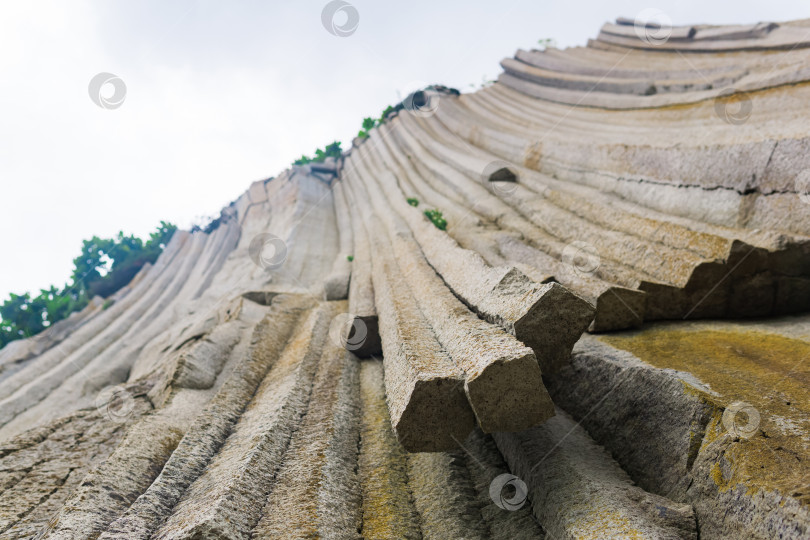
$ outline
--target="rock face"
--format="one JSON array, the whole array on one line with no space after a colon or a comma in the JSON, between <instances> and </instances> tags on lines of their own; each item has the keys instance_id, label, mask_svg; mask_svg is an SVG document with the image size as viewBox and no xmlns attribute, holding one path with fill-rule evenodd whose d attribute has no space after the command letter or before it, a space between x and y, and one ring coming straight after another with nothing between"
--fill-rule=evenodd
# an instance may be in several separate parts
<instances>
[{"instance_id":1,"label":"rock face","mask_svg":"<svg viewBox=\"0 0 810 540\"><path fill-rule=\"evenodd\" d=\"M252 186L224 211L213 231L177 232L164 253L107 303L102 298L39 335L0 349L0 538L407 538L791 538L810 537L810 372L810 314L810 280L810 165L805 123L810 22L722 27L663 27L619 19L583 48L517 52L495 85L464 96L437 85L411 95L339 160L293 168Z\"/></svg>"},{"instance_id":2,"label":"rock face","mask_svg":"<svg viewBox=\"0 0 810 540\"><path fill-rule=\"evenodd\" d=\"M708 322L663 325L640 332L598 338L586 337L576 346L571 365L547 381L554 399L577 419L596 441L603 445L643 489L692 505L701 528L701 537L724 538L802 538L810 534L806 492L810 439L810 372L803 360L810 352L810 318L805 316L766 323L733 324Z\"/></svg>"}]
</instances>

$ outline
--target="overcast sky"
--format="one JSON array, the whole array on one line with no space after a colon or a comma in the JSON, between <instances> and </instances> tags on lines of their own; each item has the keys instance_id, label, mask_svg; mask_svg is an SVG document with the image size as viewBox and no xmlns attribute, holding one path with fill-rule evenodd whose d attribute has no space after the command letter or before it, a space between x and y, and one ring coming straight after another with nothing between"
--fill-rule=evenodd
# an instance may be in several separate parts
<instances>
[{"instance_id":1,"label":"overcast sky","mask_svg":"<svg viewBox=\"0 0 810 540\"><path fill-rule=\"evenodd\" d=\"M322 23L323 0L290 2L189 0L85 1L0 0L0 297L66 282L82 239L124 232L144 236L163 219L187 228L239 196L252 181L276 175L294 159L336 139L348 146L365 116L375 116L416 87L436 82L467 91L500 73L499 61L521 47L532 48L540 38L553 38L559 46L584 45L606 21L654 7L668 14L674 24L776 21L810 17L810 4L806 0L692 1L564 1L526 0L373 2L369 0L351 0L359 19L355 32L343 38L330 34ZM98 73L116 74L126 86L125 100L116 108L104 109L91 100L87 86ZM337 25L346 24L346 12L336 15ZM114 100L105 86L103 96Z\"/></svg>"}]
</instances>

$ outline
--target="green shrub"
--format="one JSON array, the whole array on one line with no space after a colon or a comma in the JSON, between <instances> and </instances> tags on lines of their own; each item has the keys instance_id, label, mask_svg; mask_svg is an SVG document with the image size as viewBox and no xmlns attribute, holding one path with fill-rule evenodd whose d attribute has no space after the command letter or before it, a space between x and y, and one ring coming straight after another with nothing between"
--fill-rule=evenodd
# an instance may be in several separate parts
<instances>
[{"instance_id":1,"label":"green shrub","mask_svg":"<svg viewBox=\"0 0 810 540\"><path fill-rule=\"evenodd\" d=\"M445 231L447 226L447 221L443 216L441 211L434 209L424 210L424 214L439 230Z\"/></svg>"},{"instance_id":2,"label":"green shrub","mask_svg":"<svg viewBox=\"0 0 810 540\"><path fill-rule=\"evenodd\" d=\"M363 118L362 129L358 133L358 137L363 138L368 138L370 130L377 126L382 122L370 117Z\"/></svg>"},{"instance_id":3,"label":"green shrub","mask_svg":"<svg viewBox=\"0 0 810 540\"><path fill-rule=\"evenodd\" d=\"M353 255L349 255L346 257L349 262L352 262L354 259Z\"/></svg>"},{"instance_id":4,"label":"green shrub","mask_svg":"<svg viewBox=\"0 0 810 540\"><path fill-rule=\"evenodd\" d=\"M552 38L546 38L544 39L539 39L538 41L538 45L539 45L541 49L539 50L545 50L549 48L555 48L557 47L556 40Z\"/></svg>"},{"instance_id":5,"label":"green shrub","mask_svg":"<svg viewBox=\"0 0 810 540\"><path fill-rule=\"evenodd\" d=\"M126 236L121 232L113 238L100 238L96 236L83 242L80 255L73 260L74 266L71 282L60 289L54 286L40 290L40 294L33 297L28 293L20 295L11 294L8 300L0 301L0 348L11 341L32 336L86 306L91 298L97 295L108 297L130 282L136 273L147 263L154 263L176 230L176 225L162 221L154 233L145 241L132 235ZM103 307L108 308L109 299Z\"/></svg>"},{"instance_id":6,"label":"green shrub","mask_svg":"<svg viewBox=\"0 0 810 540\"><path fill-rule=\"evenodd\" d=\"M324 162L326 158L333 157L336 159L340 157L342 153L341 144L339 141L335 141L328 145L323 149L316 149L315 156L311 158L305 155L303 155L292 163L295 165L303 165L314 162Z\"/></svg>"},{"instance_id":7,"label":"green shrub","mask_svg":"<svg viewBox=\"0 0 810 540\"><path fill-rule=\"evenodd\" d=\"M389 105L385 108L380 117L379 122L380 123L381 123L385 120L387 115L391 112L395 110L395 107Z\"/></svg>"},{"instance_id":8,"label":"green shrub","mask_svg":"<svg viewBox=\"0 0 810 540\"><path fill-rule=\"evenodd\" d=\"M419 203L418 199L414 198L411 197L406 199L409 205L416 207L420 204Z\"/></svg>"}]
</instances>

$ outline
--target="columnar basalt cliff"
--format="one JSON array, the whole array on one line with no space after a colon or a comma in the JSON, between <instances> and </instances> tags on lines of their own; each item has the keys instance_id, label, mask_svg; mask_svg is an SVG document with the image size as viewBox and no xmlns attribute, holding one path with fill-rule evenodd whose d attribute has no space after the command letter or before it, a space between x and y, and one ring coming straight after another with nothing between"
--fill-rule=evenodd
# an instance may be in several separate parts
<instances>
[{"instance_id":1,"label":"columnar basalt cliff","mask_svg":"<svg viewBox=\"0 0 810 540\"><path fill-rule=\"evenodd\" d=\"M38 335L0 349L0 538L500 538L808 538L810 534L810 160L807 126L810 87L810 21L743 26L666 28L619 19L585 47L521 52L505 60L498 83L466 95L436 85L411 96L340 159L298 166L250 186L209 231L177 232L161 257L110 299L95 302Z\"/></svg>"}]
</instances>

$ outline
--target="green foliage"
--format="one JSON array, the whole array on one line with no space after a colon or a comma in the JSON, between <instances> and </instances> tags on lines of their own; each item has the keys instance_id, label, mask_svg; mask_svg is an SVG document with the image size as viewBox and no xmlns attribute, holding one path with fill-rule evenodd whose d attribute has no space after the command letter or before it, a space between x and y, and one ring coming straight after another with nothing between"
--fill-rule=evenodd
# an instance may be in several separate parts
<instances>
[{"instance_id":1,"label":"green foliage","mask_svg":"<svg viewBox=\"0 0 810 540\"><path fill-rule=\"evenodd\" d=\"M362 125L363 129L368 131L369 130L373 128L377 125L378 125L378 121L376 119L369 117L367 117L363 119Z\"/></svg>"},{"instance_id":2,"label":"green foliage","mask_svg":"<svg viewBox=\"0 0 810 540\"><path fill-rule=\"evenodd\" d=\"M408 204L414 207L418 207L419 203L418 199L411 197L412 198L407 198L406 200Z\"/></svg>"},{"instance_id":3,"label":"green foliage","mask_svg":"<svg viewBox=\"0 0 810 540\"><path fill-rule=\"evenodd\" d=\"M538 43L541 49L539 50L544 50L548 48L555 48L557 47L556 42L556 40L552 38L546 38L544 39L540 39L539 38Z\"/></svg>"},{"instance_id":4,"label":"green foliage","mask_svg":"<svg viewBox=\"0 0 810 540\"><path fill-rule=\"evenodd\" d=\"M106 310L114 304L116 302L112 299L106 299L102 306L103 311L104 310Z\"/></svg>"},{"instance_id":5,"label":"green foliage","mask_svg":"<svg viewBox=\"0 0 810 540\"><path fill-rule=\"evenodd\" d=\"M340 141L335 141L328 145L323 149L316 149L314 158L303 155L298 159L294 161L294 165L302 165L314 162L323 162L328 157L333 157L336 159L340 157L342 153Z\"/></svg>"},{"instance_id":6,"label":"green foliage","mask_svg":"<svg viewBox=\"0 0 810 540\"><path fill-rule=\"evenodd\" d=\"M349 262L352 262L354 259L353 255L347 255L347 257L346 257Z\"/></svg>"},{"instance_id":7,"label":"green foliage","mask_svg":"<svg viewBox=\"0 0 810 540\"><path fill-rule=\"evenodd\" d=\"M402 109L402 104L400 104L395 107L390 105L384 109L379 118L376 119L371 117L364 118L362 124L362 128L358 133L358 138L368 138L371 130L372 129L379 126L384 123L388 114L394 111Z\"/></svg>"},{"instance_id":8,"label":"green foliage","mask_svg":"<svg viewBox=\"0 0 810 540\"><path fill-rule=\"evenodd\" d=\"M121 232L113 239L102 239L95 236L91 239L83 241L82 254L74 260L73 282L79 293L89 299L95 296L107 297L123 287L136 275L145 264L154 262L160 254L168 241L176 230L175 225L162 221L156 231L150 234L149 240L145 242L133 235L126 236Z\"/></svg>"},{"instance_id":9,"label":"green foliage","mask_svg":"<svg viewBox=\"0 0 810 540\"><path fill-rule=\"evenodd\" d=\"M91 239L83 241L80 255L74 259L74 269L71 277L72 283L60 289L54 286L40 290L40 294L34 298L28 293L20 295L11 294L8 300L0 304L0 348L14 340L32 336L86 306L91 298L97 295L107 297L126 285L144 265L155 261L176 230L176 225L162 221L146 242L132 235L126 236L121 232L114 238L103 239L95 236ZM106 310L113 300L108 300L103 306Z\"/></svg>"},{"instance_id":10,"label":"green foliage","mask_svg":"<svg viewBox=\"0 0 810 540\"><path fill-rule=\"evenodd\" d=\"M486 87L490 86L496 82L494 79L490 79L485 75L483 75L479 84L472 83L468 86L474 90L486 88Z\"/></svg>"},{"instance_id":11,"label":"green foliage","mask_svg":"<svg viewBox=\"0 0 810 540\"><path fill-rule=\"evenodd\" d=\"M388 105L382 112L379 118L365 117L362 122L362 127L358 132L357 137L363 139L368 138L372 129L379 126L385 122L390 113L402 110L405 106L402 101L394 106ZM460 95L458 90L439 85L429 85L422 90L436 90L456 95ZM309 162L308 156L302 156L302 158L294 162L298 166ZM490 84L494 82L485 80L484 85Z\"/></svg>"},{"instance_id":12,"label":"green foliage","mask_svg":"<svg viewBox=\"0 0 810 540\"><path fill-rule=\"evenodd\" d=\"M370 130L379 125L382 121L369 117L363 119L362 125L362 129L358 133L358 137L363 138L368 138Z\"/></svg>"},{"instance_id":13,"label":"green foliage","mask_svg":"<svg viewBox=\"0 0 810 540\"><path fill-rule=\"evenodd\" d=\"M395 110L395 107L389 105L384 109L378 122L381 123L384 121L389 113Z\"/></svg>"},{"instance_id":14,"label":"green foliage","mask_svg":"<svg viewBox=\"0 0 810 540\"><path fill-rule=\"evenodd\" d=\"M434 209L424 210L424 214L439 230L445 231L447 226L447 221L443 216L441 211Z\"/></svg>"},{"instance_id":15,"label":"green foliage","mask_svg":"<svg viewBox=\"0 0 810 540\"><path fill-rule=\"evenodd\" d=\"M28 337L37 333L48 325L42 314L44 300L42 295L32 299L29 293L18 295L12 293L9 298L0 308L0 317L2 317L2 324L0 328L0 339L10 340Z\"/></svg>"}]
</instances>

